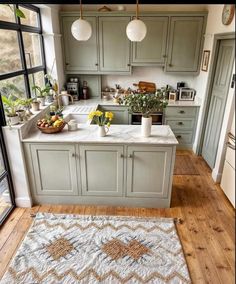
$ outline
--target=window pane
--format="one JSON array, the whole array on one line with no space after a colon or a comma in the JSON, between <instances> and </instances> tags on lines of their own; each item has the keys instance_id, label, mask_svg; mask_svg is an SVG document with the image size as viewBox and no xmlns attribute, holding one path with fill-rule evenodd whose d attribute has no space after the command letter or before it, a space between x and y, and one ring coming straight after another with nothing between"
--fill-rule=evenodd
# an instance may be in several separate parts
<instances>
[{"instance_id":1,"label":"window pane","mask_svg":"<svg viewBox=\"0 0 236 284\"><path fill-rule=\"evenodd\" d=\"M15 22L15 17L13 9L13 5L2 5L1 3L0 8L0 20L3 21L11 22Z\"/></svg>"},{"instance_id":2,"label":"window pane","mask_svg":"<svg viewBox=\"0 0 236 284\"><path fill-rule=\"evenodd\" d=\"M35 97L35 91L32 91L32 87L35 85L37 86L44 87L45 85L44 72L42 71L35 73L29 75L29 79L31 94L32 97Z\"/></svg>"},{"instance_id":3,"label":"window pane","mask_svg":"<svg viewBox=\"0 0 236 284\"><path fill-rule=\"evenodd\" d=\"M10 94L12 94L18 97L26 97L25 84L23 75L22 75L20 76L19 76L3 80L0 81L0 90L1 94L7 96Z\"/></svg>"},{"instance_id":4,"label":"window pane","mask_svg":"<svg viewBox=\"0 0 236 284\"><path fill-rule=\"evenodd\" d=\"M20 6L19 7L19 8L24 14L26 18L22 18L20 19L21 23L22 24L36 27L40 26L38 24L38 14L35 12L31 10L24 8Z\"/></svg>"},{"instance_id":5,"label":"window pane","mask_svg":"<svg viewBox=\"0 0 236 284\"><path fill-rule=\"evenodd\" d=\"M5 211L10 207L11 207L12 204L9 191L9 187L7 179L8 178L4 178L0 183L0 217L4 216Z\"/></svg>"},{"instance_id":6,"label":"window pane","mask_svg":"<svg viewBox=\"0 0 236 284\"><path fill-rule=\"evenodd\" d=\"M42 64L41 49L40 35L36 33L31 33L23 32L23 37L25 53L26 58L27 68L30 68L43 65Z\"/></svg>"},{"instance_id":7,"label":"window pane","mask_svg":"<svg viewBox=\"0 0 236 284\"><path fill-rule=\"evenodd\" d=\"M15 31L0 29L0 74L3 74L21 70L22 68L20 54L19 46L18 41L17 32Z\"/></svg>"}]
</instances>

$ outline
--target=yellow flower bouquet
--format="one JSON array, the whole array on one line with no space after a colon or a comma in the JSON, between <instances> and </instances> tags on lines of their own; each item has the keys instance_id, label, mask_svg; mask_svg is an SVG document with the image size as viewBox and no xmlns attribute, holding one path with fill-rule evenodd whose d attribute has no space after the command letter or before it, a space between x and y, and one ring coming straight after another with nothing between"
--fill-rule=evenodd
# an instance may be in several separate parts
<instances>
[{"instance_id":1,"label":"yellow flower bouquet","mask_svg":"<svg viewBox=\"0 0 236 284\"><path fill-rule=\"evenodd\" d=\"M115 115L111 112L104 112L97 110L89 113L88 118L89 119L94 121L97 125L101 126L105 126L109 127L114 116Z\"/></svg>"}]
</instances>

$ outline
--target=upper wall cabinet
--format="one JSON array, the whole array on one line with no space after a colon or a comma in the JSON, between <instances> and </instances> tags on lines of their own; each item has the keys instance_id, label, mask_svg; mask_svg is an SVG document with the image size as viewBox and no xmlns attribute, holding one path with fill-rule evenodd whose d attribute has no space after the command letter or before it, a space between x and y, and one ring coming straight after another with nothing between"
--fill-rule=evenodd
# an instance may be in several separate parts
<instances>
[{"instance_id":1,"label":"upper wall cabinet","mask_svg":"<svg viewBox=\"0 0 236 284\"><path fill-rule=\"evenodd\" d=\"M201 52L201 48L203 37L204 17L199 16L183 17L178 16L170 18L170 27L168 43L168 54L165 69L166 72L191 72L195 73L198 72L199 68Z\"/></svg>"},{"instance_id":2,"label":"upper wall cabinet","mask_svg":"<svg viewBox=\"0 0 236 284\"><path fill-rule=\"evenodd\" d=\"M137 66L164 65L165 61L166 53L167 35L168 29L168 24L169 16L162 17L158 17L154 16L151 17L145 16L139 18L143 20L147 28L147 32L146 36L142 42L133 43L132 65Z\"/></svg>"},{"instance_id":3,"label":"upper wall cabinet","mask_svg":"<svg viewBox=\"0 0 236 284\"><path fill-rule=\"evenodd\" d=\"M71 27L73 22L78 19L78 17L72 16L63 16L62 19L62 27L64 47L65 67L66 71L71 72L75 71L84 73L91 72L98 72L98 62L97 39L97 24L96 17L84 17L91 24L92 28L92 34L91 38L87 41L77 41L72 35L71 31Z\"/></svg>"},{"instance_id":4,"label":"upper wall cabinet","mask_svg":"<svg viewBox=\"0 0 236 284\"><path fill-rule=\"evenodd\" d=\"M130 42L126 35L126 27L130 21L130 17L122 17L116 16L118 17L99 17L99 48L100 62L99 67L101 72L105 73L116 72L124 72L131 73L130 54Z\"/></svg>"}]
</instances>

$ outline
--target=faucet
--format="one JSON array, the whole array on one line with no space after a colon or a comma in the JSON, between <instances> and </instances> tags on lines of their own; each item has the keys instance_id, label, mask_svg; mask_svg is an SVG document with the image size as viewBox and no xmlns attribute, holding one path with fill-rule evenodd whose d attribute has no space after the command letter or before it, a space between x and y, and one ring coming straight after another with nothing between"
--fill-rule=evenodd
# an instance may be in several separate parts
<instances>
[{"instance_id":1,"label":"faucet","mask_svg":"<svg viewBox=\"0 0 236 284\"><path fill-rule=\"evenodd\" d=\"M67 96L71 98L72 105L74 101L73 100L73 96L69 94L59 94L57 97L57 102L59 110L61 107L60 97L63 96Z\"/></svg>"}]
</instances>

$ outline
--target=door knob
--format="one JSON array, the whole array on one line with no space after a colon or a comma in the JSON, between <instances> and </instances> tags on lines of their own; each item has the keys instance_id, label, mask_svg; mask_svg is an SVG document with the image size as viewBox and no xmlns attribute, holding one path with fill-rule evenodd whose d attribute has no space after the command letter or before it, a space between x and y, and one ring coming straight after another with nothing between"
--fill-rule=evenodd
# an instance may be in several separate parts
<instances>
[{"instance_id":1,"label":"door knob","mask_svg":"<svg viewBox=\"0 0 236 284\"><path fill-rule=\"evenodd\" d=\"M72 156L73 158L77 156L76 155L75 153L72 153Z\"/></svg>"},{"instance_id":2,"label":"door knob","mask_svg":"<svg viewBox=\"0 0 236 284\"><path fill-rule=\"evenodd\" d=\"M134 155L130 154L129 153L128 158L133 158L133 156Z\"/></svg>"},{"instance_id":3,"label":"door knob","mask_svg":"<svg viewBox=\"0 0 236 284\"><path fill-rule=\"evenodd\" d=\"M124 158L124 155L122 154L120 154L120 158Z\"/></svg>"},{"instance_id":4,"label":"door knob","mask_svg":"<svg viewBox=\"0 0 236 284\"><path fill-rule=\"evenodd\" d=\"M98 63L95 63L95 66L98 66Z\"/></svg>"},{"instance_id":5,"label":"door knob","mask_svg":"<svg viewBox=\"0 0 236 284\"><path fill-rule=\"evenodd\" d=\"M127 66L130 67L132 65L128 63Z\"/></svg>"}]
</instances>

